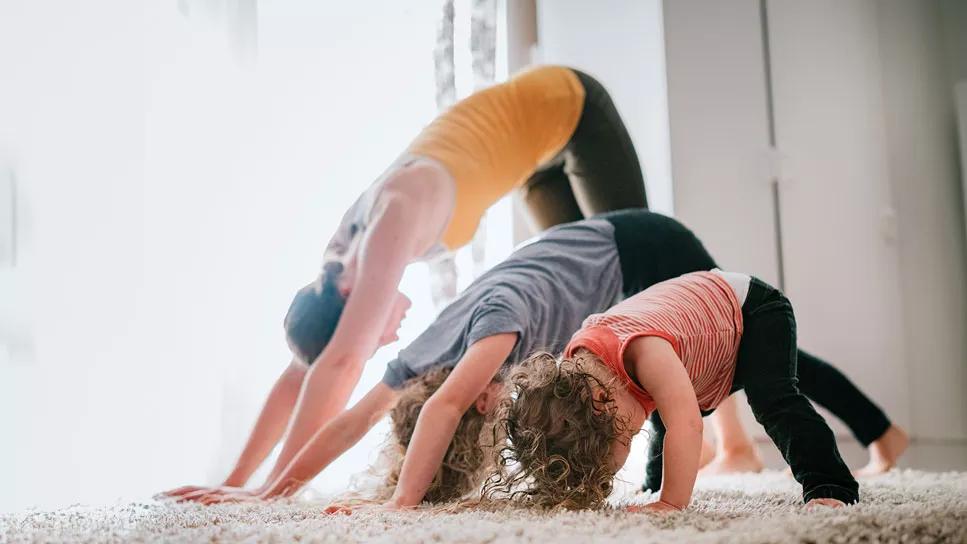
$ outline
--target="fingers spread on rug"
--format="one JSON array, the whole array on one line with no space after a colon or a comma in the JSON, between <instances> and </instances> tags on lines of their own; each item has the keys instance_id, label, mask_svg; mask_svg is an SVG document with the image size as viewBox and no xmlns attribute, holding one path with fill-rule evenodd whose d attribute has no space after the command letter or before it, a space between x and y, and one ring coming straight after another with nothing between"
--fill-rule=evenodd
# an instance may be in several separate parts
<instances>
[{"instance_id":1,"label":"fingers spread on rug","mask_svg":"<svg viewBox=\"0 0 967 544\"><path fill-rule=\"evenodd\" d=\"M372 499L348 499L332 503L322 511L326 514L337 514L350 515L355 512L377 509L383 502Z\"/></svg>"},{"instance_id":2,"label":"fingers spread on rug","mask_svg":"<svg viewBox=\"0 0 967 544\"><path fill-rule=\"evenodd\" d=\"M208 486L203 486L187 485L158 493L152 498L159 500L169 498L185 496L184 495L208 488Z\"/></svg>"},{"instance_id":3,"label":"fingers spread on rug","mask_svg":"<svg viewBox=\"0 0 967 544\"><path fill-rule=\"evenodd\" d=\"M349 515L362 512L405 512L415 510L417 507L402 506L393 501L382 502L366 499L359 499L349 501L331 504L323 510L324 514L338 514Z\"/></svg>"},{"instance_id":4,"label":"fingers spread on rug","mask_svg":"<svg viewBox=\"0 0 967 544\"><path fill-rule=\"evenodd\" d=\"M212 487L190 486L186 486L175 490L179 493L172 492L154 496L157 499L173 499L177 502L193 502L205 505L252 500L257 499L257 492L237 487L222 486Z\"/></svg>"}]
</instances>

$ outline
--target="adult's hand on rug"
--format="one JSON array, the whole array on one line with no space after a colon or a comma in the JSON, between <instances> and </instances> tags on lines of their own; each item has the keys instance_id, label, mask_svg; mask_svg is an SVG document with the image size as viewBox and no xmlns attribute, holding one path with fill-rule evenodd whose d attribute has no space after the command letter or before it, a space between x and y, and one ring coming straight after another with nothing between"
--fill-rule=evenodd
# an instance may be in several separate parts
<instances>
[{"instance_id":1,"label":"adult's hand on rug","mask_svg":"<svg viewBox=\"0 0 967 544\"><path fill-rule=\"evenodd\" d=\"M211 486L202 486L186 485L159 493L154 496L155 499L175 498L194 493L200 490L209 489Z\"/></svg>"},{"instance_id":2,"label":"adult's hand on rug","mask_svg":"<svg viewBox=\"0 0 967 544\"><path fill-rule=\"evenodd\" d=\"M664 515L679 512L682 510L668 503L657 501L643 505L631 505L626 507L626 511L631 512L639 513L660 514Z\"/></svg>"},{"instance_id":3,"label":"adult's hand on rug","mask_svg":"<svg viewBox=\"0 0 967 544\"><path fill-rule=\"evenodd\" d=\"M260 501L259 490L249 490L241 489L231 490L219 489L200 496L194 499L194 501L204 505L210 505L224 503L233 503L249 501Z\"/></svg>"},{"instance_id":4,"label":"adult's hand on rug","mask_svg":"<svg viewBox=\"0 0 967 544\"><path fill-rule=\"evenodd\" d=\"M196 502L207 505L219 502L236 502L243 498L253 498L257 495L257 491L249 491L241 487L223 486L211 486L198 489L190 492L184 493L177 497L177 502Z\"/></svg>"},{"instance_id":5,"label":"adult's hand on rug","mask_svg":"<svg viewBox=\"0 0 967 544\"><path fill-rule=\"evenodd\" d=\"M809 501L805 505L807 509L812 510L820 506L824 507L837 508L844 507L845 503L839 500L830 498L816 498Z\"/></svg>"}]
</instances>

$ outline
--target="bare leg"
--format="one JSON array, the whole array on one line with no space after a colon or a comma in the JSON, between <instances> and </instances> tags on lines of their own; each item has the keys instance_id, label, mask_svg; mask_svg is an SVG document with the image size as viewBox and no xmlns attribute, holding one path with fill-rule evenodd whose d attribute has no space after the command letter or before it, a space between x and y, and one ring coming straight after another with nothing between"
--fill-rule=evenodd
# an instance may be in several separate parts
<instances>
[{"instance_id":1,"label":"bare leg","mask_svg":"<svg viewBox=\"0 0 967 544\"><path fill-rule=\"evenodd\" d=\"M738 405L734 394L721 403L710 416L716 437L716 446L715 457L699 471L699 476L752 472L760 472L764 466L755 446L743 427L738 415Z\"/></svg>"},{"instance_id":2,"label":"bare leg","mask_svg":"<svg viewBox=\"0 0 967 544\"><path fill-rule=\"evenodd\" d=\"M905 451L909 444L909 438L905 431L895 425L891 425L885 433L871 443L868 448L870 459L866 466L854 472L856 477L868 477L884 473L895 467L898 459Z\"/></svg>"}]
</instances>

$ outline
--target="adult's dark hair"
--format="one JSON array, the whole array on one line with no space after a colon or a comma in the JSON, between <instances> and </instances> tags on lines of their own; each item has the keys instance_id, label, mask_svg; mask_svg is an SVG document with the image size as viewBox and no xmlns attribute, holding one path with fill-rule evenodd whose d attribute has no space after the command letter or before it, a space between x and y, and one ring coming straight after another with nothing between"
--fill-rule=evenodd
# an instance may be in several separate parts
<instances>
[{"instance_id":1,"label":"adult's dark hair","mask_svg":"<svg viewBox=\"0 0 967 544\"><path fill-rule=\"evenodd\" d=\"M290 347L296 356L308 364L312 364L331 339L344 309L346 299L338 290L338 281L343 271L343 264L336 262L325 263L319 280L299 290L292 301L284 320L284 326Z\"/></svg>"}]
</instances>

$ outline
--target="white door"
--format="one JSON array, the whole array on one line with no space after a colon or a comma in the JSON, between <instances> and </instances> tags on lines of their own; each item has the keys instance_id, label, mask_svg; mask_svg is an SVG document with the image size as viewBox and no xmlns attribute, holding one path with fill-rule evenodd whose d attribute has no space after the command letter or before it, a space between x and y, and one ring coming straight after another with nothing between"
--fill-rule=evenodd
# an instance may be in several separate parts
<instances>
[{"instance_id":1,"label":"white door","mask_svg":"<svg viewBox=\"0 0 967 544\"><path fill-rule=\"evenodd\" d=\"M799 327L800 345L816 352L847 373L893 417L904 424L909 421L898 254L897 249L896 213L890 189L878 22L874 0L843 2L828 0L805 2L782 0L768 2L768 20L777 146L783 158L780 180L780 203L787 293L795 306Z\"/></svg>"},{"instance_id":2,"label":"white door","mask_svg":"<svg viewBox=\"0 0 967 544\"><path fill-rule=\"evenodd\" d=\"M784 288L796 308L800 346L823 357L842 370L902 424L909 421L898 263L888 169L877 22L872 1L836 2L674 0L664 4L674 190L677 215L695 228L724 267L747 271ZM841 437L846 428L831 420Z\"/></svg>"}]
</instances>

